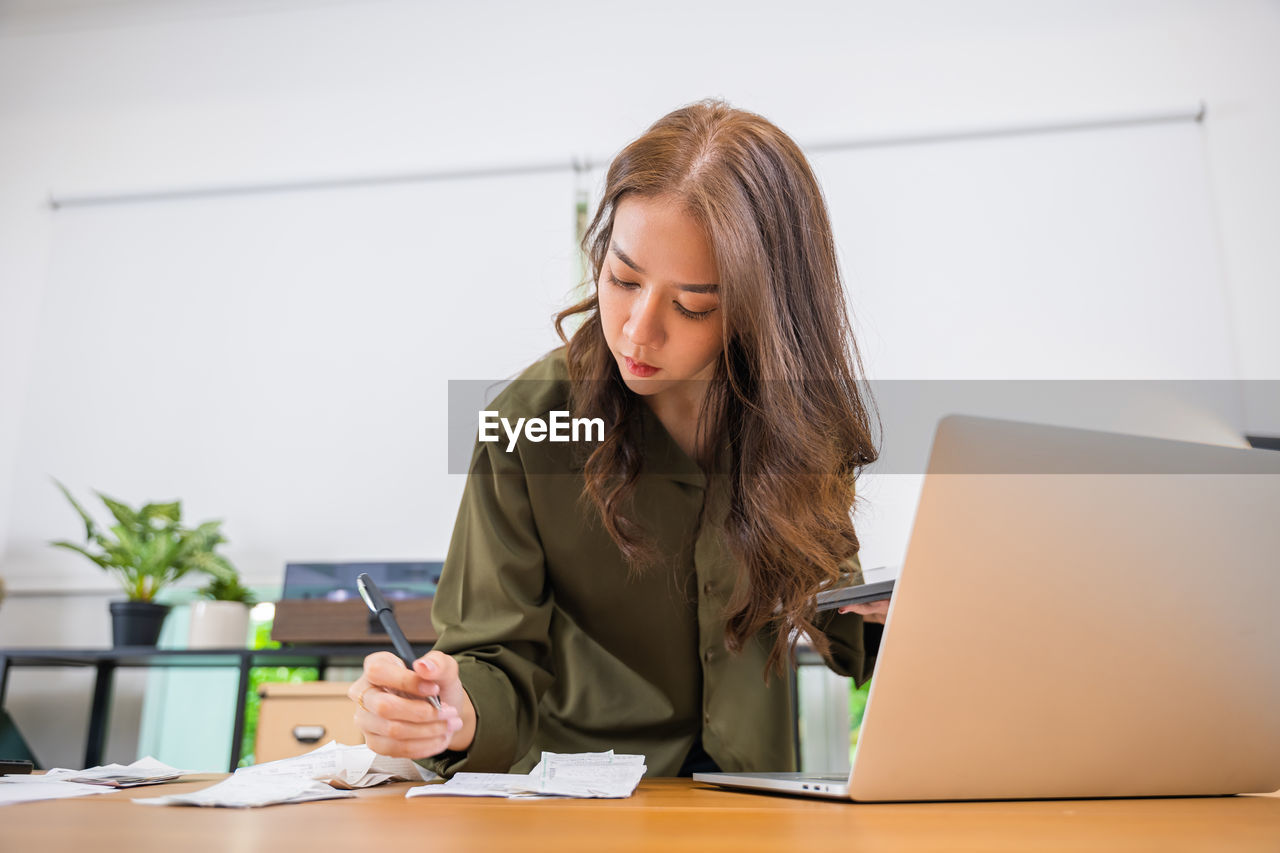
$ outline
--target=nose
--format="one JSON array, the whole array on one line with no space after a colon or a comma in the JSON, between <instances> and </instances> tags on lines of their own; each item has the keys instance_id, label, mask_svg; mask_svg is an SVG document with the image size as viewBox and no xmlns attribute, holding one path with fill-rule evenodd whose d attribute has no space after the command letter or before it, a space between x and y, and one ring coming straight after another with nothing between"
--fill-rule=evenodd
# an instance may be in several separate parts
<instances>
[{"instance_id":1,"label":"nose","mask_svg":"<svg viewBox=\"0 0 1280 853\"><path fill-rule=\"evenodd\" d=\"M640 293L631 304L631 310L627 321L623 327L623 332L632 343L641 348L650 349L661 347L665 339L665 333L660 312L661 306L661 298L655 290L649 289Z\"/></svg>"}]
</instances>

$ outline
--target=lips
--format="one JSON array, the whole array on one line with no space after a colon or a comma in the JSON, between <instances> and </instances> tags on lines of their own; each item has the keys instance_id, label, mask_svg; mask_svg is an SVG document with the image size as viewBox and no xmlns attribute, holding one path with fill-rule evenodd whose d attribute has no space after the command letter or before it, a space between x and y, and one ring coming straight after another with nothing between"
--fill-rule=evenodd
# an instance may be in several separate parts
<instances>
[{"instance_id":1,"label":"lips","mask_svg":"<svg viewBox=\"0 0 1280 853\"><path fill-rule=\"evenodd\" d=\"M660 368L643 363L624 356L624 359L627 369L634 375L642 378L651 376L657 372Z\"/></svg>"}]
</instances>

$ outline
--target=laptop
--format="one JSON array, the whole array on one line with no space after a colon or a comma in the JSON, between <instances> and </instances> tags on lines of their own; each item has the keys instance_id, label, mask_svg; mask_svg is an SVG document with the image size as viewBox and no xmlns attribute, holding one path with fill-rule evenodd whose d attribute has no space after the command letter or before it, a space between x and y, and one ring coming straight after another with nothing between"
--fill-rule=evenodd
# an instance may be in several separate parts
<instances>
[{"instance_id":1,"label":"laptop","mask_svg":"<svg viewBox=\"0 0 1280 853\"><path fill-rule=\"evenodd\" d=\"M937 430L906 556L896 584L850 774L836 777L788 773L696 773L693 780L728 787L868 802L1222 795L1280 790L1280 452L1234 448L964 416L948 416Z\"/></svg>"}]
</instances>

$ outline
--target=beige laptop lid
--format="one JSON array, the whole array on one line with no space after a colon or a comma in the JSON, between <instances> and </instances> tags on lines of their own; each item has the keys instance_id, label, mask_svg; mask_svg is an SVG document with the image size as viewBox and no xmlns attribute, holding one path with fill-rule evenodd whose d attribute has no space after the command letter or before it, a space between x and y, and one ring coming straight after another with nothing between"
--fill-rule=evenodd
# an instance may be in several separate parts
<instances>
[{"instance_id":1,"label":"beige laptop lid","mask_svg":"<svg viewBox=\"0 0 1280 853\"><path fill-rule=\"evenodd\" d=\"M857 800L903 800L1224 794L1276 790L1280 779L1280 452L1236 449L953 415L939 426L907 556L896 589L851 775L850 795Z\"/></svg>"}]
</instances>

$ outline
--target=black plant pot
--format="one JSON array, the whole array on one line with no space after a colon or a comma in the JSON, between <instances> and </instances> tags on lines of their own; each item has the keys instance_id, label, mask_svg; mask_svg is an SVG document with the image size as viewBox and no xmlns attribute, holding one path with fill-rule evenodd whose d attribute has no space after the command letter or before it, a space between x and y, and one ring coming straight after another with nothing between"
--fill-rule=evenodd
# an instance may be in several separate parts
<instances>
[{"instance_id":1,"label":"black plant pot","mask_svg":"<svg viewBox=\"0 0 1280 853\"><path fill-rule=\"evenodd\" d=\"M156 646L165 618L170 610L170 606L151 602L129 601L109 602L113 631L113 643L114 647L133 646Z\"/></svg>"}]
</instances>

